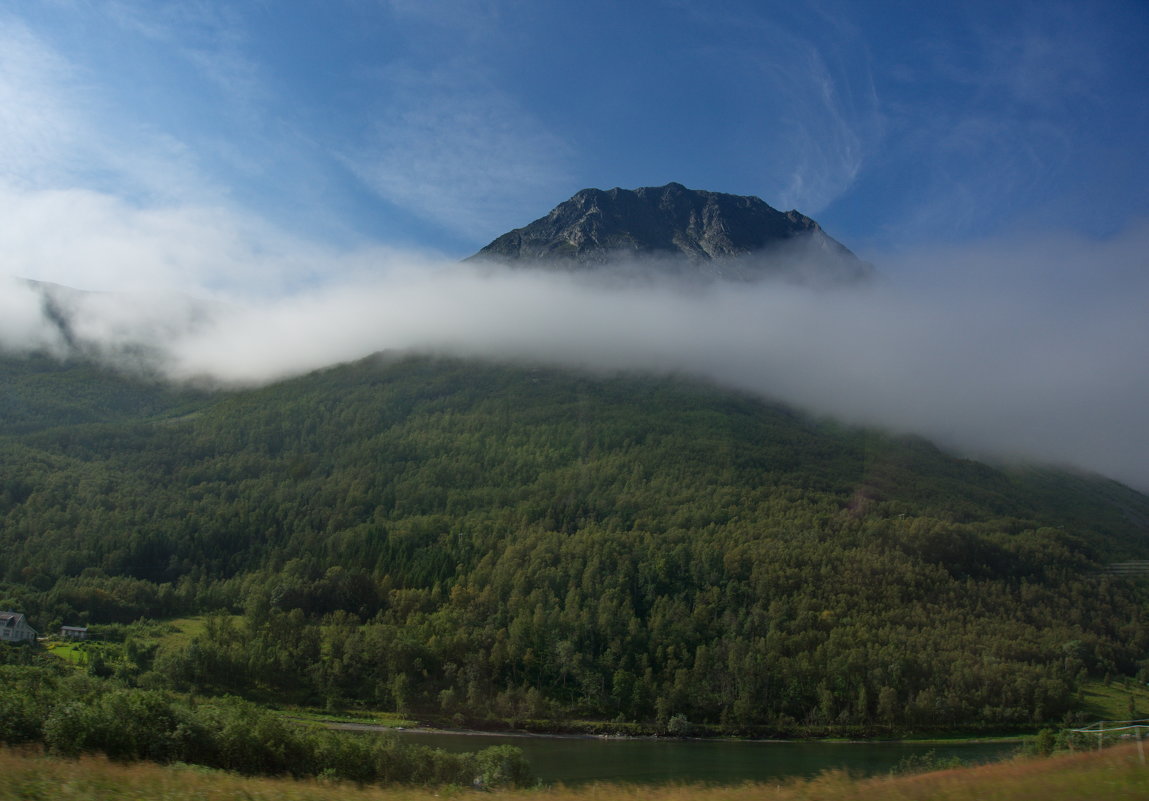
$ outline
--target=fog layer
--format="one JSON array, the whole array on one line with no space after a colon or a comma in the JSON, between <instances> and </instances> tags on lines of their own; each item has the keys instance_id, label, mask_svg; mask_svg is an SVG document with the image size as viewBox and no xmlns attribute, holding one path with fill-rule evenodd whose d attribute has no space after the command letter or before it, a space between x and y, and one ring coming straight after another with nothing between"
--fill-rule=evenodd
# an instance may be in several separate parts
<instances>
[{"instance_id":1,"label":"fog layer","mask_svg":"<svg viewBox=\"0 0 1149 801\"><path fill-rule=\"evenodd\" d=\"M176 380L209 380L244 385L266 382L383 350L413 350L495 359L527 360L597 370L649 370L698 376L837 418L917 434L969 454L1077 465L1149 490L1149 272L1145 268L1149 229L1140 228L1108 242L1034 240L876 259L885 279L866 286L825 290L784 283L604 283L592 276L525 269L502 270L386 255L368 272L363 254L345 258L333 253L327 274L355 277L278 291L270 297L202 292L161 292L79 293L49 290L13 280L0 285L0 339L7 350L68 349L68 340L105 359L118 359L146 344L165 374Z\"/></svg>"}]
</instances>

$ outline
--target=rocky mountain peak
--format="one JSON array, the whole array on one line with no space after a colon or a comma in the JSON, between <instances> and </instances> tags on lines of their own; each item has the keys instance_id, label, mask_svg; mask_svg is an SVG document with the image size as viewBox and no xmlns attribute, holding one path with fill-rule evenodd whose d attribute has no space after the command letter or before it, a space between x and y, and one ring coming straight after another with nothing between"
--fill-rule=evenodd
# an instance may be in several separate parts
<instances>
[{"instance_id":1,"label":"rocky mountain peak","mask_svg":"<svg viewBox=\"0 0 1149 801\"><path fill-rule=\"evenodd\" d=\"M587 269L638 262L658 263L682 273L728 278L754 279L768 274L815 271L840 278L859 278L868 275L872 268L822 231L814 220L796 211L780 212L756 197L689 189L676 182L664 186L633 189L583 189L538 220L502 235L470 258L476 260L560 270Z\"/></svg>"}]
</instances>

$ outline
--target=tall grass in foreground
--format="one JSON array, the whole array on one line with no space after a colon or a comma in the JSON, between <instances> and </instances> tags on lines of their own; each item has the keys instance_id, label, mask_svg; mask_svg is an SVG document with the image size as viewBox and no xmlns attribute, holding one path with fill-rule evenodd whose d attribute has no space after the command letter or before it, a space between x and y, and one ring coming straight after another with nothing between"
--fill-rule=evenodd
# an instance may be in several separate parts
<instances>
[{"instance_id":1,"label":"tall grass in foreground","mask_svg":"<svg viewBox=\"0 0 1149 801\"><path fill-rule=\"evenodd\" d=\"M841 772L831 772L807 781L797 780L782 784L749 784L733 787L612 785L602 784L568 788L503 791L493 794L522 801L731 801L979 801L1068 801L1149 798L1149 766L1140 763L1136 748L1124 746L1103 751L1015 761L908 776L853 779ZM248 778L222 772L139 763L126 765L91 756L70 760L44 757L32 753L0 749L0 799L80 801L145 801L225 801L232 798L253 801L415 801L449 798L484 797L467 788L382 788L286 779Z\"/></svg>"}]
</instances>

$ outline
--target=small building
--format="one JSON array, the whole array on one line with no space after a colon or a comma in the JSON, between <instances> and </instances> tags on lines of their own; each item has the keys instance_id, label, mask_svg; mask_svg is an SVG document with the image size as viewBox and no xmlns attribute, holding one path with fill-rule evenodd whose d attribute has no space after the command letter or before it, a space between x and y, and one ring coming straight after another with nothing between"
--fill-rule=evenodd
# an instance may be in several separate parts
<instances>
[{"instance_id":1,"label":"small building","mask_svg":"<svg viewBox=\"0 0 1149 801\"><path fill-rule=\"evenodd\" d=\"M33 641L38 633L28 625L24 614L10 611L0 611L0 641L9 642Z\"/></svg>"},{"instance_id":2,"label":"small building","mask_svg":"<svg viewBox=\"0 0 1149 801\"><path fill-rule=\"evenodd\" d=\"M88 637L88 628L76 626L62 626L60 630L60 636L65 639L72 640L86 640Z\"/></svg>"}]
</instances>

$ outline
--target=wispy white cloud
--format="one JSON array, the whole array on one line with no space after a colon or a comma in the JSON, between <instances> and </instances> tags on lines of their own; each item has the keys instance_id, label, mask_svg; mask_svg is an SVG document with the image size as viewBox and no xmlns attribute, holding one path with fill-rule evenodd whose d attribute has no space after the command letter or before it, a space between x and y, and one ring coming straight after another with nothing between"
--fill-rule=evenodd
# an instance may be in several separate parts
<instances>
[{"instance_id":1,"label":"wispy white cloud","mask_svg":"<svg viewBox=\"0 0 1149 801\"><path fill-rule=\"evenodd\" d=\"M551 206L569 181L565 166L571 150L562 137L550 131L511 97L458 63L445 65L431 74L397 70L389 76L391 92L362 144L344 153L344 162L367 186L389 201L459 233L480 239L523 223L521 209Z\"/></svg>"},{"instance_id":2,"label":"wispy white cloud","mask_svg":"<svg viewBox=\"0 0 1149 801\"><path fill-rule=\"evenodd\" d=\"M60 45L12 17L2 17L0 27L0 219L0 250L4 255L0 272L94 289L120 290L153 287L275 293L314 279L313 271L331 263L331 254L320 245L283 234L255 212L238 207L230 198L231 192L204 166L202 150L194 143L155 125L126 102L118 88L96 82L91 65L68 57ZM106 8L130 33L176 48L179 24L192 18L165 5L153 15L131 3L115 3ZM230 83L236 105L253 96L247 79ZM207 50L193 48L184 55L193 66L212 59ZM206 41L218 41L222 23L208 14Z\"/></svg>"},{"instance_id":3,"label":"wispy white cloud","mask_svg":"<svg viewBox=\"0 0 1149 801\"><path fill-rule=\"evenodd\" d=\"M232 5L213 3L187 3L159 4L137 0L115 0L107 5L108 16L123 30L161 45L186 62L208 82L215 86L229 113L253 120L258 118L271 97L263 67L248 54L249 37L245 22Z\"/></svg>"},{"instance_id":4,"label":"wispy white cloud","mask_svg":"<svg viewBox=\"0 0 1149 801\"><path fill-rule=\"evenodd\" d=\"M195 153L179 138L149 126L118 106L113 96L93 79L87 70L22 23L9 17L0 23L0 187L32 190L74 188L113 193L141 200L164 202L222 196L225 192L201 170Z\"/></svg>"},{"instance_id":5,"label":"wispy white cloud","mask_svg":"<svg viewBox=\"0 0 1149 801\"><path fill-rule=\"evenodd\" d=\"M420 0L385 0L385 4L397 18L417 21L460 32L468 37L483 37L493 34L505 21L507 14L515 12L516 0L443 0L433 3L427 3Z\"/></svg>"},{"instance_id":6,"label":"wispy white cloud","mask_svg":"<svg viewBox=\"0 0 1149 801\"><path fill-rule=\"evenodd\" d=\"M745 92L737 99L756 128L742 140L756 145L745 154L745 167L773 204L815 215L848 192L882 139L883 121L871 76L870 58L859 31L841 14L828 15L816 28L818 36L807 35L790 12L765 11L737 2L732 7L684 8L708 34L706 50L713 68L721 75L736 75ZM737 115L726 123L737 125Z\"/></svg>"},{"instance_id":7,"label":"wispy white cloud","mask_svg":"<svg viewBox=\"0 0 1149 801\"><path fill-rule=\"evenodd\" d=\"M868 150L874 146L878 129L873 109L864 109L862 117L854 116L856 110L848 108L841 97L840 79L832 74L818 49L807 45L799 68L785 76L786 91L794 116L788 120L787 140L793 159L789 180L780 193L779 201L787 208L799 208L815 215L850 189L863 166Z\"/></svg>"},{"instance_id":8,"label":"wispy white cloud","mask_svg":"<svg viewBox=\"0 0 1149 801\"><path fill-rule=\"evenodd\" d=\"M9 184L36 187L52 183L81 168L89 149L82 119L83 101L78 87L79 79L69 63L19 21L11 17L0 17L0 177Z\"/></svg>"},{"instance_id":9,"label":"wispy white cloud","mask_svg":"<svg viewBox=\"0 0 1149 801\"><path fill-rule=\"evenodd\" d=\"M967 238L972 231L993 231L1000 222L1013 221L1041 207L1044 194L1058 186L1066 169L1093 157L1079 149L1106 95L1107 69L1103 52L1110 38L1107 30L1098 24L1086 5L1024 4L1007 17L1007 24L990 24L973 15L956 14L948 30L911 39L911 60L888 65L883 76L890 87L890 96L902 98L889 106L891 157L913 167L913 190L906 193L906 213L891 221L904 242Z\"/></svg>"},{"instance_id":10,"label":"wispy white cloud","mask_svg":"<svg viewBox=\"0 0 1149 801\"><path fill-rule=\"evenodd\" d=\"M986 69L978 78L977 83L994 87L1013 102L1043 113L1079 112L1097 102L1094 88L1105 76L1103 50L1109 37L1086 6L1056 2L1033 5L1022 9L1017 25L1008 30L997 27L978 27Z\"/></svg>"},{"instance_id":11,"label":"wispy white cloud","mask_svg":"<svg viewBox=\"0 0 1149 801\"><path fill-rule=\"evenodd\" d=\"M347 277L329 272L334 269L360 270L361 263L346 254L288 234L254 217L224 206L193 205L135 205L113 195L82 189L16 190L0 186L0 252L5 254L2 270L12 275L59 283L87 290L174 290L241 297L276 296L322 281Z\"/></svg>"}]
</instances>

